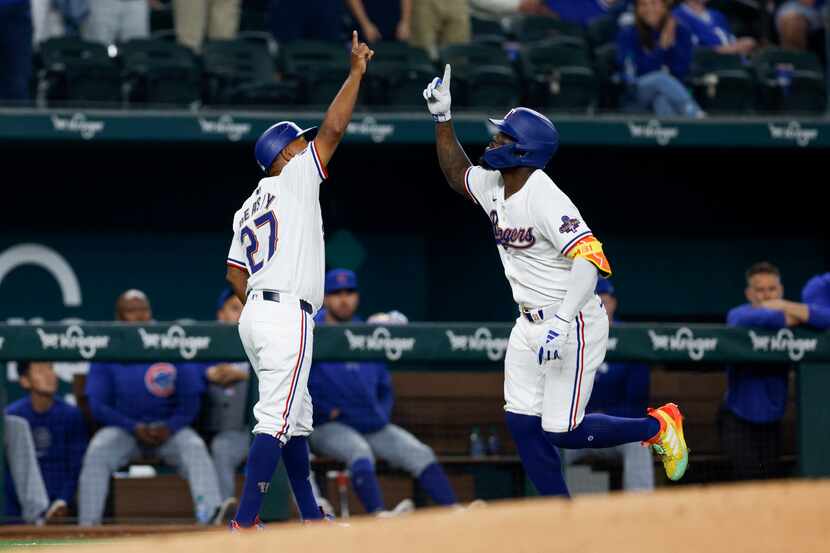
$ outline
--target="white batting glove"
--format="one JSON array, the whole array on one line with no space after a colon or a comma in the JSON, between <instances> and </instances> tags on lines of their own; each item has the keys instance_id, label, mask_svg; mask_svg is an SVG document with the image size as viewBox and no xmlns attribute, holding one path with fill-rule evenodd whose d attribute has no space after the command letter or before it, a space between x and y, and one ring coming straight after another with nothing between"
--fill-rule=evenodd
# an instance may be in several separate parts
<instances>
[{"instance_id":1,"label":"white batting glove","mask_svg":"<svg viewBox=\"0 0 830 553\"><path fill-rule=\"evenodd\" d=\"M542 340L543 342L539 349L538 356L538 361L540 365L562 359L564 354L564 350L570 328L570 322L556 314L551 325Z\"/></svg>"},{"instance_id":2,"label":"white batting glove","mask_svg":"<svg viewBox=\"0 0 830 553\"><path fill-rule=\"evenodd\" d=\"M447 64L442 78L435 77L423 92L423 96L427 103L428 108L435 122L445 122L451 120L451 113L450 109L451 105L450 85L451 75L451 66Z\"/></svg>"}]
</instances>

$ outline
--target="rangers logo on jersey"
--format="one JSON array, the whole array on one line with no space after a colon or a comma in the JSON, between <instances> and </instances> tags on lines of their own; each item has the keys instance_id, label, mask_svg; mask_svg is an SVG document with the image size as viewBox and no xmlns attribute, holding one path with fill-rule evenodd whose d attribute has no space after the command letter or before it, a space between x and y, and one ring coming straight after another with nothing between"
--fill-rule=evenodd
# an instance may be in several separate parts
<instances>
[{"instance_id":1,"label":"rangers logo on jersey","mask_svg":"<svg viewBox=\"0 0 830 553\"><path fill-rule=\"evenodd\" d=\"M156 397L165 398L171 396L175 391L175 383L177 372L176 368L172 364L166 363L157 363L150 366L147 370L144 378L146 387L149 392Z\"/></svg>"},{"instance_id":2,"label":"rangers logo on jersey","mask_svg":"<svg viewBox=\"0 0 830 553\"><path fill-rule=\"evenodd\" d=\"M524 249L532 247L536 241L532 227L524 228L503 228L499 226L499 218L496 210L491 210L490 214L490 218L493 229L496 244L506 248L511 247L519 249Z\"/></svg>"}]
</instances>

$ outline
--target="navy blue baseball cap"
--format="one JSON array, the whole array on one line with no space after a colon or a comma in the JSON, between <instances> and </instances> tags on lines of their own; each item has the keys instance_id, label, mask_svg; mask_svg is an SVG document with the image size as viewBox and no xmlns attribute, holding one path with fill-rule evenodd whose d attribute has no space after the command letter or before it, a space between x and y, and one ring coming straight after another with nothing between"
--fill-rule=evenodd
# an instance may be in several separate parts
<instances>
[{"instance_id":1,"label":"navy blue baseball cap","mask_svg":"<svg viewBox=\"0 0 830 553\"><path fill-rule=\"evenodd\" d=\"M217 311L221 310L224 306L227 301L234 295L233 291L229 287L225 287L222 291L217 299L216 308Z\"/></svg>"},{"instance_id":2,"label":"navy blue baseball cap","mask_svg":"<svg viewBox=\"0 0 830 553\"><path fill-rule=\"evenodd\" d=\"M357 290L358 287L356 274L352 271L347 269L332 269L325 274L325 294L334 293L343 290Z\"/></svg>"},{"instance_id":3,"label":"navy blue baseball cap","mask_svg":"<svg viewBox=\"0 0 830 553\"><path fill-rule=\"evenodd\" d=\"M613 296L615 295L615 291L613 286L609 280L604 278L599 278L596 286L595 293L599 295L600 294L607 294Z\"/></svg>"}]
</instances>

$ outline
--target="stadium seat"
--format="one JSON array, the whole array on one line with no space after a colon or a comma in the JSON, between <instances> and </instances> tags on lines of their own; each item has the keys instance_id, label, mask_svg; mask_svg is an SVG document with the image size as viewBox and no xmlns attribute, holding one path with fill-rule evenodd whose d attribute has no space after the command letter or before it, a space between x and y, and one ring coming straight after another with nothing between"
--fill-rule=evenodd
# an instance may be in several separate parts
<instances>
[{"instance_id":1,"label":"stadium seat","mask_svg":"<svg viewBox=\"0 0 830 553\"><path fill-rule=\"evenodd\" d=\"M598 79L590 61L586 50L572 47L555 40L522 46L520 64L527 87L528 104L535 107L582 111L596 107L598 94Z\"/></svg>"},{"instance_id":2,"label":"stadium seat","mask_svg":"<svg viewBox=\"0 0 830 553\"><path fill-rule=\"evenodd\" d=\"M292 79L296 79L300 84L300 103L321 106L328 105L339 90L348 72L349 64L347 52L341 44L317 41L297 41L282 46L280 53L280 65L286 77Z\"/></svg>"},{"instance_id":3,"label":"stadium seat","mask_svg":"<svg viewBox=\"0 0 830 553\"><path fill-rule=\"evenodd\" d=\"M594 48L616 41L618 30L617 18L614 16L606 16L593 19L586 28L586 33L589 44Z\"/></svg>"},{"instance_id":4,"label":"stadium seat","mask_svg":"<svg viewBox=\"0 0 830 553\"><path fill-rule=\"evenodd\" d=\"M381 42L374 46L375 57L370 70L366 76L367 103L377 106L390 106L415 108L423 105L422 91L424 87L437 73L426 52L400 42Z\"/></svg>"},{"instance_id":5,"label":"stadium seat","mask_svg":"<svg viewBox=\"0 0 830 553\"><path fill-rule=\"evenodd\" d=\"M116 63L109 55L107 47L98 43L85 41L75 38L53 38L41 43L39 50L42 68L38 77L38 99L51 105L57 103L83 104L104 103L120 103L122 98L120 72Z\"/></svg>"},{"instance_id":6,"label":"stadium seat","mask_svg":"<svg viewBox=\"0 0 830 553\"><path fill-rule=\"evenodd\" d=\"M237 39L240 40L264 46L272 57L276 59L279 52L278 44L271 33L266 31L259 31L247 30L245 31L240 31L237 35Z\"/></svg>"},{"instance_id":7,"label":"stadium seat","mask_svg":"<svg viewBox=\"0 0 830 553\"><path fill-rule=\"evenodd\" d=\"M823 112L826 108L826 94L823 68L815 54L778 48L766 48L755 55L754 64L760 91L760 106L762 110L774 112L807 112L814 113Z\"/></svg>"},{"instance_id":8,"label":"stadium seat","mask_svg":"<svg viewBox=\"0 0 830 553\"><path fill-rule=\"evenodd\" d=\"M528 43L540 41L556 37L560 37L571 41L578 45L584 45L585 37L581 26L549 17L542 16L518 15L509 19L509 28L511 37L522 43Z\"/></svg>"},{"instance_id":9,"label":"stadium seat","mask_svg":"<svg viewBox=\"0 0 830 553\"><path fill-rule=\"evenodd\" d=\"M619 109L623 93L625 88L621 80L617 63L617 45L612 42L603 45L594 49L595 70L599 83L599 90L598 107L602 110L614 110Z\"/></svg>"},{"instance_id":10,"label":"stadium seat","mask_svg":"<svg viewBox=\"0 0 830 553\"><path fill-rule=\"evenodd\" d=\"M721 54L709 48L697 48L694 53L689 79L696 98L702 109L712 113L746 113L754 108L754 83L751 74L744 64L743 59L740 55Z\"/></svg>"},{"instance_id":11,"label":"stadium seat","mask_svg":"<svg viewBox=\"0 0 830 553\"><path fill-rule=\"evenodd\" d=\"M187 48L176 43L158 39L136 39L119 46L119 57L122 64L127 102L133 103L143 103L159 105L195 105L201 99L201 72L192 52Z\"/></svg>"},{"instance_id":12,"label":"stadium seat","mask_svg":"<svg viewBox=\"0 0 830 553\"><path fill-rule=\"evenodd\" d=\"M471 42L475 44L497 46L501 46L507 39L506 33L504 28L499 20L491 19L485 19L474 17L471 20L472 31Z\"/></svg>"},{"instance_id":13,"label":"stadium seat","mask_svg":"<svg viewBox=\"0 0 830 553\"><path fill-rule=\"evenodd\" d=\"M227 104L235 93L235 88L243 85L249 87L255 84L266 86L275 82L275 73L274 60L269 54L266 46L242 40L230 40L228 41L211 41L206 43L203 49L203 63L207 89L207 102L213 104Z\"/></svg>"},{"instance_id":14,"label":"stadium seat","mask_svg":"<svg viewBox=\"0 0 830 553\"><path fill-rule=\"evenodd\" d=\"M515 105L521 97L521 83L505 51L493 46L471 44L446 46L440 52L441 68L446 63L451 64L453 69L453 104L460 107L505 108Z\"/></svg>"}]
</instances>

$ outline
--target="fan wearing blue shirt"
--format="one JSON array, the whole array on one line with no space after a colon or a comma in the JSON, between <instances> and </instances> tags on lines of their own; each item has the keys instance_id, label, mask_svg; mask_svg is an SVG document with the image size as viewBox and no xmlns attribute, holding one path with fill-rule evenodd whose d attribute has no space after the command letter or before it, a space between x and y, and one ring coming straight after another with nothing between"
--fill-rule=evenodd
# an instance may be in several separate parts
<instances>
[{"instance_id":1,"label":"fan wearing blue shirt","mask_svg":"<svg viewBox=\"0 0 830 553\"><path fill-rule=\"evenodd\" d=\"M646 364L634 362L606 362L599 366L595 379L592 393L586 409L587 413L603 413L614 416L625 417L637 417L648 408L650 381L650 368ZM654 470L653 459L648 448L636 442L603 449L585 450L563 450L566 464L573 464L587 457L606 459L621 460L623 465L623 489L627 491L650 491L654 489ZM614 287L608 279L599 279L596 290L601 299L609 319L609 323L614 324L618 301Z\"/></svg>"},{"instance_id":2,"label":"fan wearing blue shirt","mask_svg":"<svg viewBox=\"0 0 830 553\"><path fill-rule=\"evenodd\" d=\"M674 19L668 9L667 0L636 0L635 5L635 23L620 28L617 39L617 61L622 72L622 78L628 86L628 93L625 102L628 109L653 111L659 117L703 117L704 114L689 92L681 82L689 72L691 62L693 45L690 31Z\"/></svg>"},{"instance_id":3,"label":"fan wearing blue shirt","mask_svg":"<svg viewBox=\"0 0 830 553\"><path fill-rule=\"evenodd\" d=\"M779 454L780 444L780 422L786 410L789 387L789 364L768 364L756 365L743 364L727 367L727 389L720 420L720 430L723 450L730 459L736 480L765 478L776 475L775 461ZM784 291L779 269L769 262L760 262L753 265L747 270L745 295L748 302L729 310L726 324L733 327L777 330L797 326L800 322L796 317L769 306L782 299Z\"/></svg>"},{"instance_id":4,"label":"fan wearing blue shirt","mask_svg":"<svg viewBox=\"0 0 830 553\"><path fill-rule=\"evenodd\" d=\"M756 48L756 41L750 37L744 37L736 38L732 31L726 16L720 12L706 7L706 0L686 0L671 12L677 20L691 31L694 45L707 48L712 48L719 53L748 55Z\"/></svg>"},{"instance_id":5,"label":"fan wearing blue shirt","mask_svg":"<svg viewBox=\"0 0 830 553\"><path fill-rule=\"evenodd\" d=\"M458 501L443 470L437 461L432 449L402 428L390 422L394 399L390 374L384 362L319 362L312 365L309 381L309 390L314 400L314 430L310 437L311 448L316 453L334 458L346 464L351 473L353 487L367 513L386 514L380 487L375 472L375 456L383 459L393 466L409 472L438 505L453 505ZM359 301L355 272L343 269L336 269L326 273L324 307L315 318L318 325L361 321L355 314ZM410 501L398 506L392 513L413 509Z\"/></svg>"},{"instance_id":6,"label":"fan wearing blue shirt","mask_svg":"<svg viewBox=\"0 0 830 553\"><path fill-rule=\"evenodd\" d=\"M555 13L561 20L582 25L588 25L594 20L600 17L614 15L622 13L628 5L628 0L545 0L547 7Z\"/></svg>"},{"instance_id":7,"label":"fan wearing blue shirt","mask_svg":"<svg viewBox=\"0 0 830 553\"><path fill-rule=\"evenodd\" d=\"M221 500L215 467L203 440L189 425L195 420L199 407L199 385L195 378L195 371L182 369L169 362L150 363L91 363L86 383L86 392L93 417L103 427L93 436L84 459L79 482L79 521L82 526L100 525L112 473L135 458L148 455L161 457L167 464L178 467L188 481L198 522L220 524L224 515L220 508ZM152 311L146 295L138 290L128 290L119 297L116 304L116 320L131 323L145 323L152 321Z\"/></svg>"},{"instance_id":8,"label":"fan wearing blue shirt","mask_svg":"<svg viewBox=\"0 0 830 553\"><path fill-rule=\"evenodd\" d=\"M48 518L61 518L69 515L69 507L74 505L81 465L88 441L88 432L80 410L55 396L58 388L58 379L50 362L22 363L19 369L20 385L30 393L8 406L6 410L7 414L19 416L29 423L35 447L38 463L50 502Z\"/></svg>"}]
</instances>

